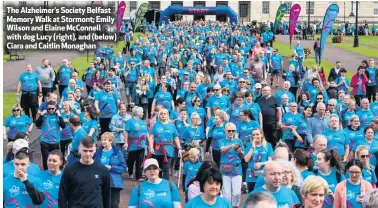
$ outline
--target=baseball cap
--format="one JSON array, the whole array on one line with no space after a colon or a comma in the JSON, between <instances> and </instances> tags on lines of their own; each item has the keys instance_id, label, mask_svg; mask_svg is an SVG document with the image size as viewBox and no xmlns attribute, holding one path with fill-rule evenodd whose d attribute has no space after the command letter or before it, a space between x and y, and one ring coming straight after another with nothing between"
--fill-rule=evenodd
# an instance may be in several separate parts
<instances>
[{"instance_id":1,"label":"baseball cap","mask_svg":"<svg viewBox=\"0 0 378 208\"><path fill-rule=\"evenodd\" d=\"M159 166L158 161L156 159L152 158L148 159L145 161L143 168L143 172L144 171L150 166L153 165L160 169Z\"/></svg>"},{"instance_id":2,"label":"baseball cap","mask_svg":"<svg viewBox=\"0 0 378 208\"><path fill-rule=\"evenodd\" d=\"M25 148L29 148L28 141L24 139L19 139L13 142L13 149L16 149L18 151L21 149L27 147Z\"/></svg>"},{"instance_id":3,"label":"baseball cap","mask_svg":"<svg viewBox=\"0 0 378 208\"><path fill-rule=\"evenodd\" d=\"M260 83L256 83L255 86L255 88L260 88L261 90L262 86Z\"/></svg>"}]
</instances>

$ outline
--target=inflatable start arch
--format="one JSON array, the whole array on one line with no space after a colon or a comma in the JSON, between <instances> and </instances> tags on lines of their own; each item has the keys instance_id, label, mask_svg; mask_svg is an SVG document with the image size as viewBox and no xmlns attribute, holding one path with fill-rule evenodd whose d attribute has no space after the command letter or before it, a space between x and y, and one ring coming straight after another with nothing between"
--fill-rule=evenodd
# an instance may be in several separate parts
<instances>
[{"instance_id":1,"label":"inflatable start arch","mask_svg":"<svg viewBox=\"0 0 378 208\"><path fill-rule=\"evenodd\" d=\"M232 10L229 6L215 7L190 7L174 6L170 6L161 13L159 25L162 25L163 20L166 24L167 23L170 16L177 14L190 15L226 15L230 18L230 22L233 23L238 24L238 17L237 13Z\"/></svg>"}]
</instances>

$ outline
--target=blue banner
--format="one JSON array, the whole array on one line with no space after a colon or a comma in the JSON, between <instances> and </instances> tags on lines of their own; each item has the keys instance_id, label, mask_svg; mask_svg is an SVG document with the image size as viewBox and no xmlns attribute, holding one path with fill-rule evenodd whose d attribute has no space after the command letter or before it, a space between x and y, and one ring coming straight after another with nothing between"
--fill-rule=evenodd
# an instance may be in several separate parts
<instances>
[{"instance_id":1,"label":"blue banner","mask_svg":"<svg viewBox=\"0 0 378 208\"><path fill-rule=\"evenodd\" d=\"M325 14L323 22L322 27L320 42L320 62L321 64L322 54L323 50L327 40L329 32L333 27L335 20L339 13L339 8L337 4L331 4L328 8Z\"/></svg>"}]
</instances>

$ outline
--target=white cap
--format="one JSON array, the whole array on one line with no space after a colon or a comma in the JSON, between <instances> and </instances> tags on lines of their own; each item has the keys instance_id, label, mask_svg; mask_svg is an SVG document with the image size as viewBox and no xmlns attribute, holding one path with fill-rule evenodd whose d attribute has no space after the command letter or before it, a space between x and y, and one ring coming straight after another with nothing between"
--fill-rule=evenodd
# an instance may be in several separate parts
<instances>
[{"instance_id":1,"label":"white cap","mask_svg":"<svg viewBox=\"0 0 378 208\"><path fill-rule=\"evenodd\" d=\"M160 169L159 166L158 161L156 159L153 158L147 159L144 164L143 169L144 172L149 166L154 165L158 168Z\"/></svg>"},{"instance_id":2,"label":"white cap","mask_svg":"<svg viewBox=\"0 0 378 208\"><path fill-rule=\"evenodd\" d=\"M255 88L260 88L261 90L262 86L260 83L256 83L255 86Z\"/></svg>"},{"instance_id":3,"label":"white cap","mask_svg":"<svg viewBox=\"0 0 378 208\"><path fill-rule=\"evenodd\" d=\"M21 149L27 147L25 148L29 148L28 141L24 139L16 139L18 140L14 141L13 145L13 149L16 149L18 151Z\"/></svg>"}]
</instances>

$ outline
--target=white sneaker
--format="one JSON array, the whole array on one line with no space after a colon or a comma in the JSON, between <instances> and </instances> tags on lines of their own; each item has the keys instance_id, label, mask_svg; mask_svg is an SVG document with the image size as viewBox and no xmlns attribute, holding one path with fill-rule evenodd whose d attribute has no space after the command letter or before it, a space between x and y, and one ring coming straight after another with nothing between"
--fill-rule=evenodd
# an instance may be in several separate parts
<instances>
[{"instance_id":1,"label":"white sneaker","mask_svg":"<svg viewBox=\"0 0 378 208\"><path fill-rule=\"evenodd\" d=\"M178 175L178 171L175 170L173 174L173 176L177 177Z\"/></svg>"},{"instance_id":2,"label":"white sneaker","mask_svg":"<svg viewBox=\"0 0 378 208\"><path fill-rule=\"evenodd\" d=\"M129 179L133 179L134 178L133 174L132 174L128 176Z\"/></svg>"}]
</instances>

